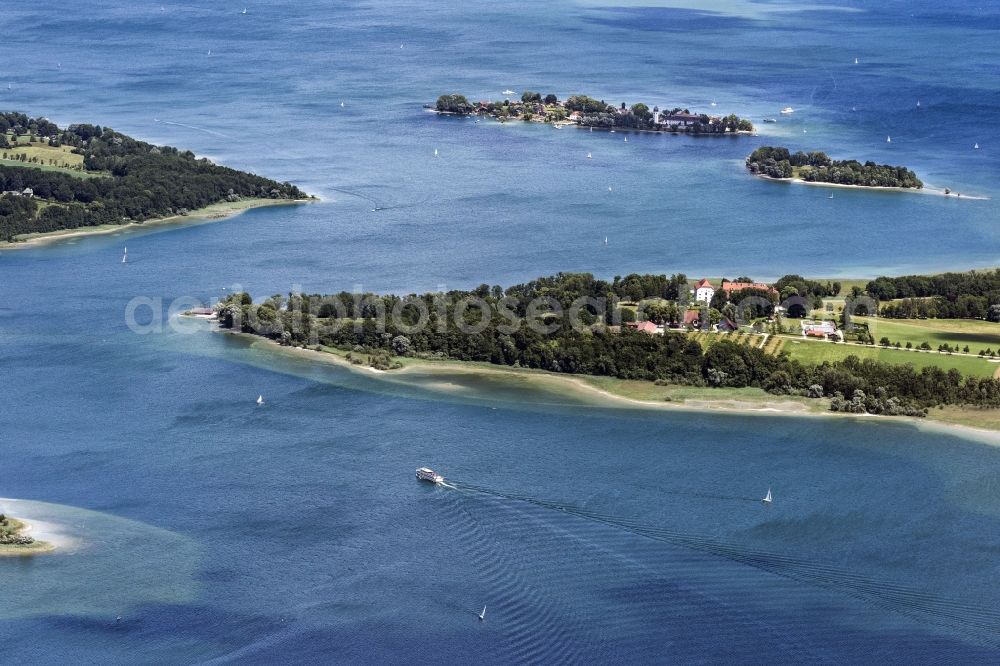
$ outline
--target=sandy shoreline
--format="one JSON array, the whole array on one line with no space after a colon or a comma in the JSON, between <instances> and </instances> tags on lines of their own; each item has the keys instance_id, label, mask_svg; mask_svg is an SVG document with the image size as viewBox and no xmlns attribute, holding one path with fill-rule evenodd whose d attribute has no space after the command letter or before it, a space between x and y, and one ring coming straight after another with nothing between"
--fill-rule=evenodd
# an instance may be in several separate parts
<instances>
[{"instance_id":1,"label":"sandy shoreline","mask_svg":"<svg viewBox=\"0 0 1000 666\"><path fill-rule=\"evenodd\" d=\"M761 174L751 174L755 177L772 182L800 184L819 187L838 188L856 190L895 192L901 192L939 196L950 198L978 201L989 200L989 197L961 194L954 191L947 193L941 188L925 186L921 189L879 186L869 186L810 181L799 178L777 178Z\"/></svg>"},{"instance_id":2,"label":"sandy shoreline","mask_svg":"<svg viewBox=\"0 0 1000 666\"><path fill-rule=\"evenodd\" d=\"M19 236L20 240L13 242L0 242L0 251L7 250L25 249L72 238L96 235L112 234L127 230L174 225L183 226L227 219L251 209L271 206L298 205L315 201L316 199L247 199L235 202L222 202L193 211L187 215L176 215L148 220L144 222L132 222L119 225L105 225L64 230Z\"/></svg>"},{"instance_id":3,"label":"sandy shoreline","mask_svg":"<svg viewBox=\"0 0 1000 666\"><path fill-rule=\"evenodd\" d=\"M275 341L251 334L220 330L213 327L213 331L218 331L250 340L299 358L337 365L358 373L389 381L396 379L405 382L407 375L426 374L458 374L492 376L506 376L529 381L557 392L566 391L599 399L592 402L596 407L665 410L693 413L722 413L738 415L779 416L865 420L871 422L912 424L923 430L949 435L956 435L993 445L1000 445L1000 431L934 420L925 418L844 413L828 411L829 399L816 399L805 402L779 396L769 396L758 399L753 397L687 398L676 401L656 401L639 399L615 393L592 383L602 378L588 380L588 376L559 374L535 369L484 366L477 363L444 360L440 361L406 358L404 368L388 371L379 370L363 365L355 365L338 353L295 347L284 347ZM437 387L413 382L411 386L433 390Z\"/></svg>"}]
</instances>

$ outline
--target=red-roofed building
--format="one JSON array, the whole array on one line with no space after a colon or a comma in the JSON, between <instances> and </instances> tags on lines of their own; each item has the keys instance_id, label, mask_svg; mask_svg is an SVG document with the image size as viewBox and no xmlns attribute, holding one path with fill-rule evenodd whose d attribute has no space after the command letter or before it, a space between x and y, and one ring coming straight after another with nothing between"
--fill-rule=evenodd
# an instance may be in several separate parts
<instances>
[{"instance_id":1,"label":"red-roofed building","mask_svg":"<svg viewBox=\"0 0 1000 666\"><path fill-rule=\"evenodd\" d=\"M735 291L740 291L746 289L755 289L771 293L776 295L779 293L775 289L763 283L739 282L735 282L723 280L721 287L722 291L728 296Z\"/></svg>"},{"instance_id":2,"label":"red-roofed building","mask_svg":"<svg viewBox=\"0 0 1000 666\"><path fill-rule=\"evenodd\" d=\"M684 314L683 324L686 326L697 327L700 321L700 314L701 314L699 310L687 310Z\"/></svg>"},{"instance_id":3,"label":"red-roofed building","mask_svg":"<svg viewBox=\"0 0 1000 666\"><path fill-rule=\"evenodd\" d=\"M694 292L696 301L710 303L715 293L715 287L709 282L707 278L704 278L695 285Z\"/></svg>"},{"instance_id":4,"label":"red-roofed building","mask_svg":"<svg viewBox=\"0 0 1000 666\"><path fill-rule=\"evenodd\" d=\"M654 323L650 321L645 321L641 322L629 322L625 325L638 331L644 332L650 334L655 334L663 330Z\"/></svg>"}]
</instances>

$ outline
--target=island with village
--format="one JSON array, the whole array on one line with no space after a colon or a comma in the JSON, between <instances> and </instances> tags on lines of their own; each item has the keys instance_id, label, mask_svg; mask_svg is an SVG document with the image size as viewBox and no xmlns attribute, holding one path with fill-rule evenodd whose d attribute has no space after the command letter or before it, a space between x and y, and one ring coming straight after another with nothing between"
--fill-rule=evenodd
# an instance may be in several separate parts
<instances>
[{"instance_id":1,"label":"island with village","mask_svg":"<svg viewBox=\"0 0 1000 666\"><path fill-rule=\"evenodd\" d=\"M513 120L528 122L549 123L558 128L569 126L610 131L620 130L699 135L722 135L755 134L755 129L751 121L733 114L723 116L692 112L688 109L679 107L663 109L640 102L628 106L624 101L617 105L585 95L573 95L561 100L554 94L543 95L539 92L525 91L518 97L507 97L501 100L471 102L462 94L447 94L439 96L435 105L426 107L444 115L490 117L502 122ZM508 90L505 94L516 95Z\"/></svg>"}]
</instances>

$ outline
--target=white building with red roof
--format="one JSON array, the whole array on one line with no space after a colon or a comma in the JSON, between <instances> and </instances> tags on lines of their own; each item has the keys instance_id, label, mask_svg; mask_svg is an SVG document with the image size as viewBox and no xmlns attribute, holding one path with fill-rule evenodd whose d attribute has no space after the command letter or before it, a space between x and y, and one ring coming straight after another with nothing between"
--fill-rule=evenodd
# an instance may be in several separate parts
<instances>
[{"instance_id":1,"label":"white building with red roof","mask_svg":"<svg viewBox=\"0 0 1000 666\"><path fill-rule=\"evenodd\" d=\"M714 295L715 291L714 287L707 278L702 278L695 286L694 290L695 300L701 302L710 303Z\"/></svg>"}]
</instances>

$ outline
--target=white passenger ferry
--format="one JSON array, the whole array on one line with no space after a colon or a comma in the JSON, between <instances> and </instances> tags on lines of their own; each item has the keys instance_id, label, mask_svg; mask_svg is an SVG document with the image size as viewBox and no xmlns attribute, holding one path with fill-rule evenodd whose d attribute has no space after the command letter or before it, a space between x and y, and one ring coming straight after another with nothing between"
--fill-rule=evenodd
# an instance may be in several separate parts
<instances>
[{"instance_id":1,"label":"white passenger ferry","mask_svg":"<svg viewBox=\"0 0 1000 666\"><path fill-rule=\"evenodd\" d=\"M416 478L419 480L426 481L437 484L443 482L443 477L429 468L421 467L416 470Z\"/></svg>"}]
</instances>

